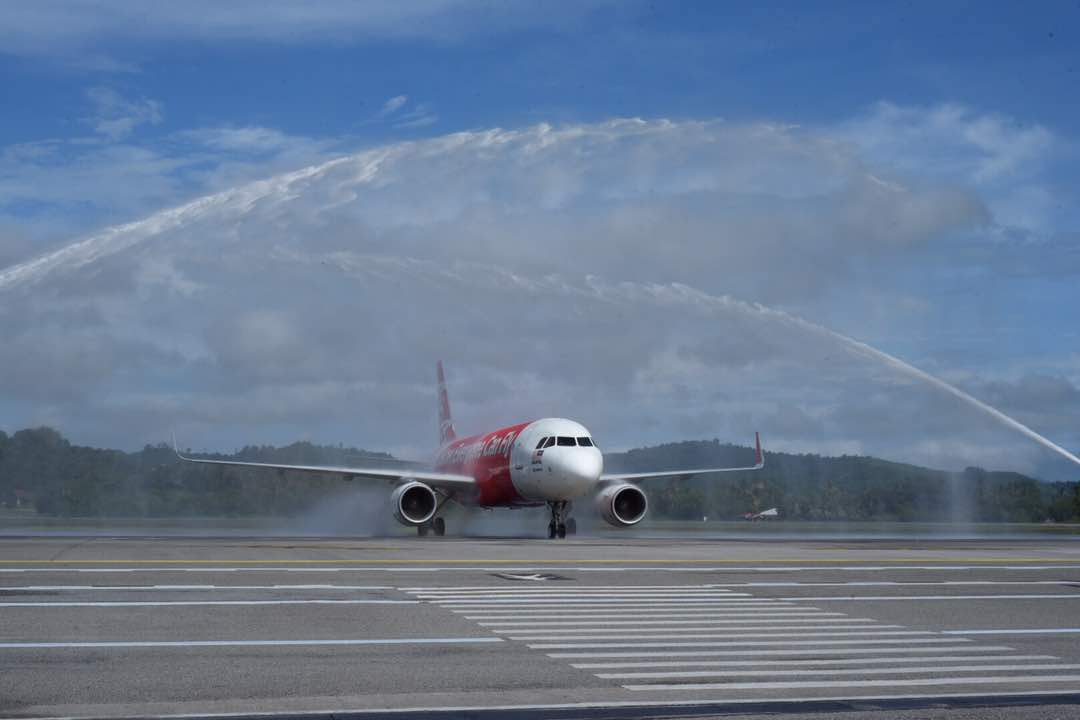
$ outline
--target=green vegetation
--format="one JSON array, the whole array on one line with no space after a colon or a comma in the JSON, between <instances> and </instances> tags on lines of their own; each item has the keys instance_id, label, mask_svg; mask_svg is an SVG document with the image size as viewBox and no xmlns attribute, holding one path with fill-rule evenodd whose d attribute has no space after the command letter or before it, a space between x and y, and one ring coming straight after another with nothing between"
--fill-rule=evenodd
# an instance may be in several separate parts
<instances>
[{"instance_id":1,"label":"green vegetation","mask_svg":"<svg viewBox=\"0 0 1080 720\"><path fill-rule=\"evenodd\" d=\"M1039 522L1048 519L1064 521L1080 519L1078 483L1044 483L1021 474L969 468L961 473L951 473L867 457L829 457L768 453L764 471L676 483L660 481L646 484L653 517L677 519L728 518L777 506L785 518L816 521ZM0 505L51 516L84 517L267 516L301 514L340 486L341 478L229 468L212 468L181 463L168 445L148 446L136 453L73 446L54 429L40 428L0 435ZM677 443L607 455L608 470L620 471L752 464L752 450L715 441ZM303 442L281 448L248 446L234 455L214 457L258 462L343 465L396 463L390 455L351 448L319 446Z\"/></svg>"},{"instance_id":2,"label":"green vegetation","mask_svg":"<svg viewBox=\"0 0 1080 720\"><path fill-rule=\"evenodd\" d=\"M644 485L654 516L676 519L725 518L777 507L784 518L817 521L1040 522L1044 520L1067 521L1080 519L1080 488L1077 483L1044 483L1022 474L969 468L958 474L860 456L828 457L767 452L765 468L758 472L729 474L721 480L699 478L680 483L659 481ZM607 468L613 472L633 472L653 469L753 465L753 450L716 441L673 443L606 456Z\"/></svg>"},{"instance_id":3,"label":"green vegetation","mask_svg":"<svg viewBox=\"0 0 1080 720\"><path fill-rule=\"evenodd\" d=\"M73 446L52 428L37 428L17 432L9 437L0 431L0 506L30 508L43 515L71 517L137 517L294 515L302 512L340 486L340 478L228 468L212 468L182 463L167 444L148 446L136 453ZM349 448L317 446L304 441L281 448L249 446L230 456L218 455L210 457L257 462L333 465L396 462L390 455Z\"/></svg>"}]
</instances>

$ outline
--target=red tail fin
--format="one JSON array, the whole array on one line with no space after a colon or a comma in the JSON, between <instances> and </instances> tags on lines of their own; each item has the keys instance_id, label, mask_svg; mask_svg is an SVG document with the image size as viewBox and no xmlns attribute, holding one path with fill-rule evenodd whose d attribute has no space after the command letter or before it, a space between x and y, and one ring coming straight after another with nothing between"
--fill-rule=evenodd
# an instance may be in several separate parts
<instances>
[{"instance_id":1,"label":"red tail fin","mask_svg":"<svg viewBox=\"0 0 1080 720\"><path fill-rule=\"evenodd\" d=\"M441 360L437 364L437 372L439 415L440 445L444 445L456 438L456 435L451 416L443 366Z\"/></svg>"}]
</instances>

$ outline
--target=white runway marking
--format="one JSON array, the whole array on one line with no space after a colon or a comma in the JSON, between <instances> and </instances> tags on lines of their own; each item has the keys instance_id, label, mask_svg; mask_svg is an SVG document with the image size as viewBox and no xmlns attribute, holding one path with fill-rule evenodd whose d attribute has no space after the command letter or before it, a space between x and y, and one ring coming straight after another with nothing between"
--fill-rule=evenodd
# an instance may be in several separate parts
<instances>
[{"instance_id":1,"label":"white runway marking","mask_svg":"<svg viewBox=\"0 0 1080 720\"><path fill-rule=\"evenodd\" d=\"M581 702L577 703L463 706L366 707L337 710L335 715L359 715L375 713L407 717L437 710L441 712L475 715L481 712L553 711L653 707L676 707L685 708L736 705L756 705L766 701L780 705L789 705L796 711L805 703L847 702L853 700L887 702L891 701L980 699L1028 697L1033 698L1054 698L1070 690L1055 689L1051 690L1038 690L968 693L896 694L884 695L834 696L723 698L711 698ZM293 717L299 714L328 714L320 710L292 710L281 712L261 712L259 716L282 717ZM90 720L89 716L38 716L35 720ZM181 715L145 715L156 720L177 720L194 717ZM215 717L248 717L251 713L222 713Z\"/></svg>"},{"instance_id":2,"label":"white runway marking","mask_svg":"<svg viewBox=\"0 0 1080 720\"><path fill-rule=\"evenodd\" d=\"M442 638L345 639L263 640L202 640L180 641L126 641L104 642L0 642L0 649L42 649L65 648L116 648L219 647L308 646L397 645L464 644L504 642L502 638L492 637L449 637Z\"/></svg>"},{"instance_id":3,"label":"white runway marking","mask_svg":"<svg viewBox=\"0 0 1080 720\"><path fill-rule=\"evenodd\" d=\"M782 689L895 687L988 684L1073 682L1080 681L1080 675L1030 675L1026 676L999 676L945 677L920 679L852 680L822 681L793 681L738 683L703 683L623 685L627 690L639 691L676 690L680 691L695 690L775 690Z\"/></svg>"},{"instance_id":4,"label":"white runway marking","mask_svg":"<svg viewBox=\"0 0 1080 720\"><path fill-rule=\"evenodd\" d=\"M1030 634L1073 634L1080 633L1080 628L1024 628L1022 629L977 629L955 630L943 630L941 634L958 635L964 634L985 635L992 635L1015 634L1019 635Z\"/></svg>"},{"instance_id":5,"label":"white runway marking","mask_svg":"<svg viewBox=\"0 0 1080 720\"><path fill-rule=\"evenodd\" d=\"M900 638L896 639L799 640L765 641L758 640L731 642L722 641L708 642L624 642L554 643L530 644L529 648L543 650L623 648L646 648L677 647L688 648L724 647L795 646L840 645L867 645L952 643L971 642L963 638Z\"/></svg>"},{"instance_id":6,"label":"white runway marking","mask_svg":"<svg viewBox=\"0 0 1080 720\"><path fill-rule=\"evenodd\" d=\"M793 600L774 598L730 598L702 595L691 595L669 598L656 598L647 596L583 595L572 594L562 597L517 597L479 598L464 600L453 598L433 600L414 595L408 596L445 607L453 606L462 608L488 606L531 604L538 606L555 606L555 604L578 603L582 604L612 602L647 604L723 604L732 608L746 607L750 608L770 606L770 604L791 604Z\"/></svg>"},{"instance_id":7,"label":"white runway marking","mask_svg":"<svg viewBox=\"0 0 1080 720\"><path fill-rule=\"evenodd\" d=\"M655 612L667 610L674 612L723 612L743 616L766 615L770 614L781 615L809 611L821 611L815 606L791 603L745 606L711 603L665 603L643 602L581 602L569 600L563 603L531 604L509 606L501 605L471 605L437 604L442 608L456 611L460 613L504 614L525 611L535 613L549 613L570 610L577 612L604 612L612 609Z\"/></svg>"},{"instance_id":8,"label":"white runway marking","mask_svg":"<svg viewBox=\"0 0 1080 720\"><path fill-rule=\"evenodd\" d=\"M575 612L571 614L558 615L466 615L464 619L497 621L512 620L528 620L524 624L548 626L583 625L598 623L605 625L618 625L679 624L683 623L706 622L713 624L740 625L748 622L773 624L782 623L812 624L817 623L870 623L877 622L872 618L848 618L842 613L826 613L827 617L810 613L800 616L782 616L778 617L742 616L737 619L717 619L716 613L679 613L617 614L618 620L605 621L605 618L612 617L609 612L593 615L583 615ZM481 625L502 623L481 623ZM534 622L539 620L552 622Z\"/></svg>"},{"instance_id":9,"label":"white runway marking","mask_svg":"<svg viewBox=\"0 0 1080 720\"><path fill-rule=\"evenodd\" d=\"M875 599L972 598L964 596L849 595L856 587L903 587L905 583L889 582L809 583L813 587L842 587L843 596L771 598L735 593L716 585L689 585L676 588L586 588L573 586L444 588L437 590L409 590L411 595L478 622L481 627L559 660L576 661L571 667L592 672L600 679L619 682L629 690L755 690L764 693L778 688L876 687L880 686L985 684L1005 672L1002 683L1019 676L1029 683L1034 672L1060 683L1080 667L1051 655L1012 655L1008 646L979 647L961 631L911 630L902 625L881 624L871 618L849 618L846 613L820 611L811 601ZM731 584L739 590L754 587L801 587L800 582ZM1048 595L981 595L974 598L1053 597ZM929 581L919 585L945 586L953 581ZM969 581L973 585L994 585L989 581ZM1061 632L1080 632L1080 628L1060 628ZM1050 580L1039 585L1061 584ZM926 682L917 676L932 675Z\"/></svg>"},{"instance_id":10,"label":"white runway marking","mask_svg":"<svg viewBox=\"0 0 1080 720\"><path fill-rule=\"evenodd\" d=\"M452 600L464 602L473 600L512 599L520 598L524 599L557 600L570 596L576 597L643 598L686 598L701 597L725 600L731 602L739 602L769 600L772 598L752 598L749 593L738 593L707 589L701 589L662 591L625 591L595 590L577 587L564 588L559 592L500 591L461 593L408 593L416 597L436 601L447 601Z\"/></svg>"},{"instance_id":11,"label":"white runway marking","mask_svg":"<svg viewBox=\"0 0 1080 720\"><path fill-rule=\"evenodd\" d=\"M737 607L709 604L675 605L628 603L602 603L590 604L567 603L562 605L493 606L435 606L460 614L503 615L513 613L529 615L557 613L570 614L587 613L591 611L610 615L614 611L621 613L654 613L663 612L691 614L711 613L717 616L740 617L796 615L800 613L818 614L825 611L815 606L769 606ZM831 608L829 612L838 612Z\"/></svg>"},{"instance_id":12,"label":"white runway marking","mask_svg":"<svg viewBox=\"0 0 1080 720\"><path fill-rule=\"evenodd\" d=\"M791 597L779 598L783 600L815 602L824 601L916 601L939 600L1034 600L1057 599L1080 599L1080 593L1071 593L1069 594L992 594L970 595L902 595L880 596L871 595L859 596L831 596Z\"/></svg>"},{"instance_id":13,"label":"white runway marking","mask_svg":"<svg viewBox=\"0 0 1080 720\"><path fill-rule=\"evenodd\" d=\"M471 610L484 609L508 612L520 609L535 609L552 611L564 607L598 608L603 606L618 607L640 606L644 607L682 609L711 608L749 613L773 610L782 611L803 609L808 606L793 607L794 603L790 602L783 604L768 602L748 604L736 604L708 600L674 601L590 599L567 598L560 601L507 603L495 602L463 603L453 602L431 604L448 609Z\"/></svg>"},{"instance_id":14,"label":"white runway marking","mask_svg":"<svg viewBox=\"0 0 1080 720\"><path fill-rule=\"evenodd\" d=\"M198 591L231 590L329 590L356 591L393 590L393 586L342 585L320 584L294 585L277 585L114 585L110 586L100 585L42 585L20 586L0 586L0 591Z\"/></svg>"},{"instance_id":15,"label":"white runway marking","mask_svg":"<svg viewBox=\"0 0 1080 720\"><path fill-rule=\"evenodd\" d=\"M669 639L682 640L701 639L756 639L818 637L820 638L910 636L919 636L936 635L931 631L887 631L867 630L856 632L747 632L716 633L714 629L686 629L681 633L673 633L668 630L662 631L652 630L632 633L634 637L646 640L658 640ZM573 636L575 641L584 640L603 640L618 639L625 630L603 634L592 633ZM548 630L547 634L508 635L509 639L517 641L543 641L552 639L552 632ZM503 630L503 634L523 631Z\"/></svg>"},{"instance_id":16,"label":"white runway marking","mask_svg":"<svg viewBox=\"0 0 1080 720\"><path fill-rule=\"evenodd\" d=\"M46 602L0 602L0 608L37 607L60 607L157 607L180 606L265 606L290 605L417 605L419 601L403 600L389 600L373 599L369 600L312 599L308 600L253 600L211 601L68 601Z\"/></svg>"},{"instance_id":17,"label":"white runway marking","mask_svg":"<svg viewBox=\"0 0 1080 720\"><path fill-rule=\"evenodd\" d=\"M500 595L469 597L445 597L436 598L415 594L409 595L433 604L448 605L511 604L560 604L568 602L601 602L682 603L705 602L734 606L746 606L750 607L776 604L781 601L771 598L734 598L713 594L692 594L665 596L645 595L612 595L597 593L583 593L569 592L560 596L522 595Z\"/></svg>"},{"instance_id":18,"label":"white runway marking","mask_svg":"<svg viewBox=\"0 0 1080 720\"><path fill-rule=\"evenodd\" d=\"M515 588L495 587L482 591L478 590L466 591L405 591L415 595L438 598L449 597L460 597L464 598L500 596L520 596L557 597L567 593L618 595L628 594L639 595L671 596L684 595L705 595L731 598L751 596L749 592L738 592L723 588L716 588L693 585L660 589L610 589L581 585L534 588Z\"/></svg>"},{"instance_id":19,"label":"white runway marking","mask_svg":"<svg viewBox=\"0 0 1080 720\"><path fill-rule=\"evenodd\" d=\"M505 585L459 586L401 587L397 588L403 592L418 593L460 593L497 591L514 592L538 592L559 593L567 591L568 585L558 583L548 586L531 586L516 588ZM642 591L720 588L724 586L714 584L675 584L667 585L572 585L573 590L596 590L610 591L615 590Z\"/></svg>"},{"instance_id":20,"label":"white runway marking","mask_svg":"<svg viewBox=\"0 0 1080 720\"><path fill-rule=\"evenodd\" d=\"M701 633L729 633L752 632L748 637L765 637L784 636L777 633L797 631L799 636L814 635L829 630L857 631L849 634L870 634L874 631L880 630L905 629L903 625L820 625L810 626L798 625L764 626L744 625L730 626L704 625L687 627L677 626L635 628L598 626L576 627L506 628L492 627L486 628L499 634L524 633L532 635L544 635L546 639L558 634L572 633L573 640L586 638L575 633L585 633L609 637L618 637L623 634L634 637L652 637L659 633L684 634L691 633L690 637L700 636ZM929 633L932 631L909 631L912 632Z\"/></svg>"},{"instance_id":21,"label":"white runway marking","mask_svg":"<svg viewBox=\"0 0 1080 720\"><path fill-rule=\"evenodd\" d=\"M0 568L0 573L187 573L262 572L317 573L366 572L387 573L489 572L493 570L516 572L580 572L617 573L633 571L688 573L745 572L771 573L776 572L833 571L848 572L947 571L972 571L991 570L1024 571L1080 570L1080 561L1070 563L1024 564L937 564L931 565L898 563L886 565L777 565L755 566L724 565L712 566L697 565L665 566L656 565L582 566L528 565L426 566L204 566L118 567L71 567L53 566ZM402 588L411 590L438 589L439 588Z\"/></svg>"},{"instance_id":22,"label":"white runway marking","mask_svg":"<svg viewBox=\"0 0 1080 720\"><path fill-rule=\"evenodd\" d=\"M559 622L524 623L520 622L480 622L479 625L498 632L520 632L528 628L537 632L554 630L572 632L584 628L594 631L608 629L612 632L624 632L638 628L643 632L653 632L659 630L686 631L728 629L732 630L837 629L858 629L862 628L899 629L905 627L901 625L884 625L844 622L837 624L813 624L793 623L758 625L750 625L740 622L732 626L726 621L711 621L706 619L692 621L670 620L657 621Z\"/></svg>"},{"instance_id":23,"label":"white runway marking","mask_svg":"<svg viewBox=\"0 0 1080 720\"><path fill-rule=\"evenodd\" d=\"M1011 581L989 580L948 580L944 581L835 581L831 582L769 581L716 584L710 584L704 587L719 588L746 588L813 587L889 587L924 586L984 586L1043 585L1059 586L1064 585L1069 585L1076 582L1067 580L1021 580Z\"/></svg>"},{"instance_id":24,"label":"white runway marking","mask_svg":"<svg viewBox=\"0 0 1080 720\"><path fill-rule=\"evenodd\" d=\"M870 668L848 669L825 668L809 670L800 669L738 670L710 671L611 673L597 673L596 676L602 679L621 680L713 678L736 677L800 677L820 675L847 676L935 673L950 672L977 672L996 671L1018 672L1056 670L1080 670L1080 664L1000 664L996 665L928 665L897 668Z\"/></svg>"},{"instance_id":25,"label":"white runway marking","mask_svg":"<svg viewBox=\"0 0 1080 720\"><path fill-rule=\"evenodd\" d=\"M475 605L520 605L524 604L541 605L560 605L570 602L579 604L598 603L612 603L673 604L699 604L703 603L735 606L740 604L765 605L772 603L771 599L749 599L745 600L731 599L716 595L673 596L659 597L644 595L615 595L593 596L569 594L560 598L541 597L501 597L466 599L439 599L434 601L441 605L457 607Z\"/></svg>"},{"instance_id":26,"label":"white runway marking","mask_svg":"<svg viewBox=\"0 0 1080 720\"><path fill-rule=\"evenodd\" d=\"M685 614L697 614L711 612L715 609L746 613L774 609L783 611L794 610L820 609L813 606L801 605L790 602L778 602L765 605L741 606L713 606L709 605L702 607L694 606L673 608L673 612ZM478 609L471 607L462 608L447 608L456 613L465 613L478 612L485 615L513 613L512 617L518 617L524 614L550 613L558 611L561 607L517 608L510 608L502 607L486 609ZM589 614L608 614L608 610L586 606L573 612L585 616ZM665 606L661 606L655 609L641 611L641 612L662 613L666 615ZM526 610L526 613L520 613L519 610ZM556 617L563 617L562 613Z\"/></svg>"},{"instance_id":27,"label":"white runway marking","mask_svg":"<svg viewBox=\"0 0 1080 720\"><path fill-rule=\"evenodd\" d=\"M1011 651L1011 646L950 646L907 648L865 648L861 647L847 648L821 648L790 650L721 650L665 651L571 652L548 653L548 657L559 659L645 658L688 657L776 656L829 655L852 655L890 653L890 654L945 653L960 651L966 653Z\"/></svg>"},{"instance_id":28,"label":"white runway marking","mask_svg":"<svg viewBox=\"0 0 1080 720\"><path fill-rule=\"evenodd\" d=\"M706 613L711 617L747 617L747 619L754 619L754 617L841 617L848 613L836 612L823 612L809 608L792 608L790 612L770 609L766 612L721 612L725 608L714 608L714 612ZM613 606L604 606L608 612L621 612L625 610L635 611L640 610L653 610L657 608L634 608L613 604ZM663 617L674 617L674 613L663 613ZM567 611L578 609L574 606L566 606ZM474 608L462 610L464 612L475 612ZM502 608L502 612L508 609Z\"/></svg>"},{"instance_id":29,"label":"white runway marking","mask_svg":"<svg viewBox=\"0 0 1080 720\"><path fill-rule=\"evenodd\" d=\"M711 615L695 615L692 621L676 620L656 620L668 615L642 615L643 620L628 620L639 615L620 615L618 620L604 622L601 617L583 617L579 619L572 615L567 615L567 621L534 622L509 624L500 622L494 623L476 623L484 627L526 627L563 628L571 630L581 627L605 627L661 625L667 626L688 624L697 624L742 627L749 623L756 627L811 627L836 623L854 627L872 627L876 621L871 617L797 617L790 619L783 617L766 617L760 620L744 618L737 620L717 620ZM485 616L476 617L465 615L465 620L498 620ZM547 620L558 615L539 615ZM862 623L870 623L870 625L859 625Z\"/></svg>"},{"instance_id":30,"label":"white runway marking","mask_svg":"<svg viewBox=\"0 0 1080 720\"><path fill-rule=\"evenodd\" d=\"M923 655L914 657L873 657L818 659L758 660L741 659L737 660L667 661L581 663L571 664L575 669L616 669L661 668L724 667L763 666L776 667L797 666L795 667L814 666L828 667L844 665L895 664L935 662L963 662L976 661L980 662L1034 660L1058 660L1054 655L946 655L942 656Z\"/></svg>"}]
</instances>

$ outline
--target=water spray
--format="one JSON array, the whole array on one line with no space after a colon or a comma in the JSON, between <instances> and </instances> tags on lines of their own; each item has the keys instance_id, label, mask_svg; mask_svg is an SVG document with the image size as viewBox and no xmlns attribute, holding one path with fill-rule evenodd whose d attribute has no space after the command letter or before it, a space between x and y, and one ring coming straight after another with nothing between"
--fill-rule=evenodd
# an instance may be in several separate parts
<instances>
[{"instance_id":1,"label":"water spray","mask_svg":"<svg viewBox=\"0 0 1080 720\"><path fill-rule=\"evenodd\" d=\"M828 335L863 355L872 357L905 374L925 382L961 400L971 406L987 414L1008 427L1016 430L1047 448L1075 463L1080 466L1080 458L1012 417L946 382L898 358L864 343L823 327L800 321L802 323Z\"/></svg>"},{"instance_id":2,"label":"water spray","mask_svg":"<svg viewBox=\"0 0 1080 720\"><path fill-rule=\"evenodd\" d=\"M786 312L757 303L748 303L726 295L714 296L691 287L677 283L668 286L648 285L651 299L662 299L667 302L681 302L728 311L733 310L751 313L794 325L804 330L839 343L858 354L884 363L891 368L939 389L984 413L1006 426L1021 433L1048 449L1080 466L1079 457L1012 417L943 380L928 373L890 354L838 332ZM591 285L592 291L601 297L608 295L594 281ZM624 283L622 290L629 289Z\"/></svg>"}]
</instances>

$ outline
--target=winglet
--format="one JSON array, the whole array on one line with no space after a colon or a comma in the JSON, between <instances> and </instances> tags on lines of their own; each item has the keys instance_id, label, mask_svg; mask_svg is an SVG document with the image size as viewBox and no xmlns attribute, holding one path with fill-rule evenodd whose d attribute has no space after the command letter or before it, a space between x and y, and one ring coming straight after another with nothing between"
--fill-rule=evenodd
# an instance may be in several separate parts
<instances>
[{"instance_id":1,"label":"winglet","mask_svg":"<svg viewBox=\"0 0 1080 720\"><path fill-rule=\"evenodd\" d=\"M182 455L179 449L176 437L175 428L172 431L172 443L174 451L177 457L182 460L189 460L183 455Z\"/></svg>"},{"instance_id":2,"label":"winglet","mask_svg":"<svg viewBox=\"0 0 1080 720\"><path fill-rule=\"evenodd\" d=\"M759 469L763 468L765 463L763 451L761 445L760 436L759 432L755 432L755 463L754 468Z\"/></svg>"}]
</instances>

